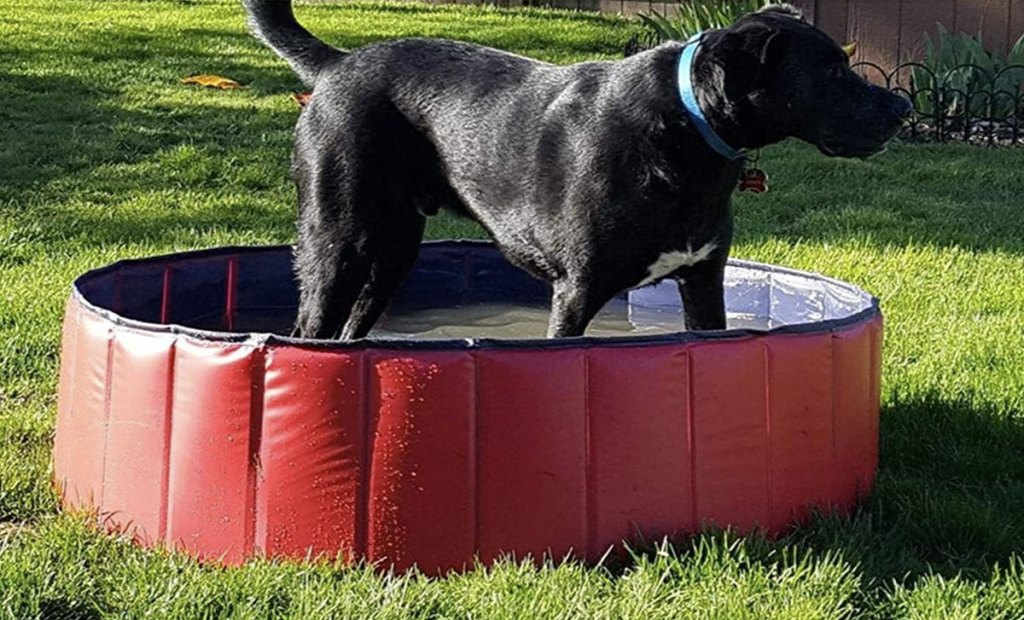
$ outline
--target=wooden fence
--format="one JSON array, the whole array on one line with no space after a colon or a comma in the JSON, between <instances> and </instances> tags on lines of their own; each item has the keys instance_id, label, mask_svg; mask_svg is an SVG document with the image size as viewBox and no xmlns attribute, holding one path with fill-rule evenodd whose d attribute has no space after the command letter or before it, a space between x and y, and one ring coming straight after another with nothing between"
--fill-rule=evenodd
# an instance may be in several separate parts
<instances>
[{"instance_id":1,"label":"wooden fence","mask_svg":"<svg viewBox=\"0 0 1024 620\"><path fill-rule=\"evenodd\" d=\"M988 49L1004 51L1024 33L1024 0L789 0L804 11L807 18L839 42L858 42L857 62L867 61L889 68L921 57L925 33L935 33L935 23L941 23L949 30L980 34ZM656 0L433 0L463 4L493 4L501 6L542 5L565 8L634 14L653 10L671 14L678 3Z\"/></svg>"},{"instance_id":2,"label":"wooden fence","mask_svg":"<svg viewBox=\"0 0 1024 620\"><path fill-rule=\"evenodd\" d=\"M792 2L803 10L808 19L835 39L844 42L858 42L858 53L853 60L871 62L889 69L899 64L921 59L924 47L924 35L936 33L936 23L942 23L949 31L960 31L975 35L980 34L987 48L994 51L1006 51L1024 32L1024 0L799 0Z\"/></svg>"}]
</instances>

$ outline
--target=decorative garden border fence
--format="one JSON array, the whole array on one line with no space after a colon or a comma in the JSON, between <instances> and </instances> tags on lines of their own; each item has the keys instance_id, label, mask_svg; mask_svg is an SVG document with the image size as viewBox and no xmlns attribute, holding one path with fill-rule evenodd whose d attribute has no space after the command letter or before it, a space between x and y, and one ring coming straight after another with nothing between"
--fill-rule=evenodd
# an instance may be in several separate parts
<instances>
[{"instance_id":1,"label":"decorative garden border fence","mask_svg":"<svg viewBox=\"0 0 1024 620\"><path fill-rule=\"evenodd\" d=\"M892 91L908 96L914 104L914 113L903 133L903 138L915 141L941 142L956 141L991 145L1024 146L1024 65L1009 65L995 71L973 64L964 64L937 72L933 68L918 62L901 63L889 71L870 61L853 64L853 69L859 74L875 83L884 85Z\"/></svg>"}]
</instances>

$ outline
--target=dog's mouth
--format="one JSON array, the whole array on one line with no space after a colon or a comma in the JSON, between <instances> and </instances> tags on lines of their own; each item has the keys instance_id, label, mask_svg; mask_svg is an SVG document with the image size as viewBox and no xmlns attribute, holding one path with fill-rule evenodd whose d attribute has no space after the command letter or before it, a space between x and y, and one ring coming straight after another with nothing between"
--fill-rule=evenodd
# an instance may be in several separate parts
<instances>
[{"instance_id":1,"label":"dog's mouth","mask_svg":"<svg viewBox=\"0 0 1024 620\"><path fill-rule=\"evenodd\" d=\"M888 138L877 143L858 145L853 145L844 143L826 138L816 145L821 153L829 157L858 158L867 158L887 151Z\"/></svg>"},{"instance_id":2,"label":"dog's mouth","mask_svg":"<svg viewBox=\"0 0 1024 620\"><path fill-rule=\"evenodd\" d=\"M895 137L903 126L903 122L896 122L880 135L876 135L873 139L865 140L863 136L858 139L850 140L827 134L823 135L815 144L821 153L830 157L859 158L867 158L885 152L891 139Z\"/></svg>"}]
</instances>

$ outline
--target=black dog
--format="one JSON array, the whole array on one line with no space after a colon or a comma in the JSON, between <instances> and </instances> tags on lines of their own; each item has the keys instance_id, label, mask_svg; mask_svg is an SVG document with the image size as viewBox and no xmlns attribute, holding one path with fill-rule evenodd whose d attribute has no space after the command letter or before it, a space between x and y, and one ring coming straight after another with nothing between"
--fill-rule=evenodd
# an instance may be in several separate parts
<instances>
[{"instance_id":1,"label":"black dog","mask_svg":"<svg viewBox=\"0 0 1024 620\"><path fill-rule=\"evenodd\" d=\"M306 337L355 339L367 334L416 260L426 218L446 207L479 220L509 260L554 286L548 337L578 337L605 303L624 289L670 276L680 283L687 329L724 329L723 275L734 226L729 200L743 167L730 148L758 148L794 135L831 156L867 156L880 150L910 112L910 103L855 76L842 49L788 6L770 7L702 37L690 70L678 71L686 43L671 42L620 61L555 66L489 48L443 40L405 39L373 45L348 53L325 45L296 22L289 1L244 0L254 32L287 61L315 94L298 120L292 170L300 199L297 267L301 296L296 331ZM696 103L706 117L706 127L681 103L680 77L692 77Z\"/></svg>"}]
</instances>

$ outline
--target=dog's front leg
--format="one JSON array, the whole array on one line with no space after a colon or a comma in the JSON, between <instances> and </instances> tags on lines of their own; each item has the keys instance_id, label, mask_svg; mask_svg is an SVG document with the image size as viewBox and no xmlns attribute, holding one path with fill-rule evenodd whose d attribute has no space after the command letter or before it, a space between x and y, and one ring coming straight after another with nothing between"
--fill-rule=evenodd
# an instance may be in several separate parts
<instances>
[{"instance_id":1,"label":"dog's front leg","mask_svg":"<svg viewBox=\"0 0 1024 620\"><path fill-rule=\"evenodd\" d=\"M681 269L676 274L683 305L685 325L688 331L703 330L718 330L726 328L726 316L724 298L724 274L726 259L722 256Z\"/></svg>"}]
</instances>

